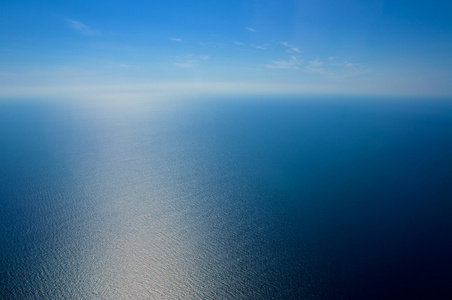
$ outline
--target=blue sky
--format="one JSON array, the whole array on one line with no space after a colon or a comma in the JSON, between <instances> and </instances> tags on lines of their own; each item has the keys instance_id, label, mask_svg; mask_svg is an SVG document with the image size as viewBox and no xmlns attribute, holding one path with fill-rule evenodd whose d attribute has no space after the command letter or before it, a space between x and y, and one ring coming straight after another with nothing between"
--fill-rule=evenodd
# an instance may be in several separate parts
<instances>
[{"instance_id":1,"label":"blue sky","mask_svg":"<svg viewBox=\"0 0 452 300\"><path fill-rule=\"evenodd\" d=\"M452 96L452 2L443 0L419 1L346 0L294 1L189 1L7 1L3 0L0 6L0 97L19 97L36 95L63 97L144 97L177 93L260 93L396 94L404 95Z\"/></svg>"}]
</instances>

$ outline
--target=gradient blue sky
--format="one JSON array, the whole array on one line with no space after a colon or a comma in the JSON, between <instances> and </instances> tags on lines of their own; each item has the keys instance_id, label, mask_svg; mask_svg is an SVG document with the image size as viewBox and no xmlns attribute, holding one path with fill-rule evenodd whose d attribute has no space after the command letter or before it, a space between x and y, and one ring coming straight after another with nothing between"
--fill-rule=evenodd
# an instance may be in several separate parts
<instances>
[{"instance_id":1,"label":"gradient blue sky","mask_svg":"<svg viewBox=\"0 0 452 300\"><path fill-rule=\"evenodd\" d=\"M146 97L171 93L212 92L332 93L452 96L452 2L443 0L417 1L348 0L292 1L195 1L85 1L4 1L0 5L0 97L46 96L71 97L109 97L113 96Z\"/></svg>"}]
</instances>

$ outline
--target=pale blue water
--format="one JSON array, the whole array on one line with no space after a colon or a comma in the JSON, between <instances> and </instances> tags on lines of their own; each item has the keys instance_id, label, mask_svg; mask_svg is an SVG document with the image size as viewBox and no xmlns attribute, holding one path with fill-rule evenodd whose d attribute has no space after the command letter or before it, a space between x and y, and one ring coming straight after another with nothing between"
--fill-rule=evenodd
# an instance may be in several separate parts
<instances>
[{"instance_id":1,"label":"pale blue water","mask_svg":"<svg viewBox=\"0 0 452 300\"><path fill-rule=\"evenodd\" d=\"M85 102L0 101L0 299L392 299L449 299L452 295L452 101L427 99L327 98L296 98L209 99L117 105L89 104Z\"/></svg>"}]
</instances>

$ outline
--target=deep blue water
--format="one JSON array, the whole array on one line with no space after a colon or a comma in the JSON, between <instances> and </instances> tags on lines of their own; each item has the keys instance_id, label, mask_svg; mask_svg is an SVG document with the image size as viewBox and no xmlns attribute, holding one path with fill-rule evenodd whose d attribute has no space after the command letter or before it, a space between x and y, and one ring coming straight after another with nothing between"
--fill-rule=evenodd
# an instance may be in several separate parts
<instances>
[{"instance_id":1,"label":"deep blue water","mask_svg":"<svg viewBox=\"0 0 452 300\"><path fill-rule=\"evenodd\" d=\"M257 98L212 99L108 105L83 102L16 101L0 101L0 299L452 299L452 100L329 97L291 98Z\"/></svg>"}]
</instances>

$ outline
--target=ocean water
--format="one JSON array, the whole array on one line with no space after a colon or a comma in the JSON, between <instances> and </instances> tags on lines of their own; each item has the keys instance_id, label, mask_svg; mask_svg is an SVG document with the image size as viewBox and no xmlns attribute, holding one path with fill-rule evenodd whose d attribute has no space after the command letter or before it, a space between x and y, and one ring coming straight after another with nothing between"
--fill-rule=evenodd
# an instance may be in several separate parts
<instances>
[{"instance_id":1,"label":"ocean water","mask_svg":"<svg viewBox=\"0 0 452 300\"><path fill-rule=\"evenodd\" d=\"M1 100L0 105L0 299L452 299L452 100L341 97L255 98L236 97L135 103L98 104L78 101Z\"/></svg>"}]
</instances>

